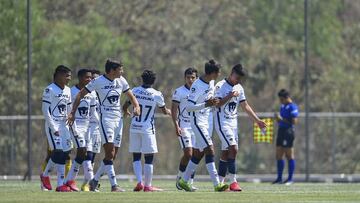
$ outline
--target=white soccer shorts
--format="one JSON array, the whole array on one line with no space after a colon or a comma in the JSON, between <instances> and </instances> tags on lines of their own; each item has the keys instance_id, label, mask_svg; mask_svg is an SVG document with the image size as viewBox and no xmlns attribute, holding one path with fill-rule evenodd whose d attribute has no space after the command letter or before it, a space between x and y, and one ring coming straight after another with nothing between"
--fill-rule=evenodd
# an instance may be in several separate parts
<instances>
[{"instance_id":1,"label":"white soccer shorts","mask_svg":"<svg viewBox=\"0 0 360 203\"><path fill-rule=\"evenodd\" d=\"M130 129L129 148L129 152L132 153L139 153L148 154L157 153L158 151L155 133L151 129L149 130L145 130L141 132L139 131L131 131Z\"/></svg>"},{"instance_id":2,"label":"white soccer shorts","mask_svg":"<svg viewBox=\"0 0 360 203\"><path fill-rule=\"evenodd\" d=\"M101 135L99 125L96 123L90 123L89 130L87 134L87 139L86 137L87 145L87 151L90 151L94 153L100 153L101 149Z\"/></svg>"},{"instance_id":3,"label":"white soccer shorts","mask_svg":"<svg viewBox=\"0 0 360 203\"><path fill-rule=\"evenodd\" d=\"M58 127L59 132L59 136L56 136L52 131L47 124L46 122L45 126L45 130L47 137L47 138L51 152L53 150L61 150L65 152L70 151L72 148L73 147L72 142L72 137L70 133L69 127L66 125L65 121L58 123L59 129Z\"/></svg>"},{"instance_id":4,"label":"white soccer shorts","mask_svg":"<svg viewBox=\"0 0 360 203\"><path fill-rule=\"evenodd\" d=\"M189 148L191 148L196 145L195 144L196 140L195 135L191 128L182 128L181 131L181 136L178 137L180 144L182 149Z\"/></svg>"},{"instance_id":5,"label":"white soccer shorts","mask_svg":"<svg viewBox=\"0 0 360 203\"><path fill-rule=\"evenodd\" d=\"M101 118L100 121L100 131L102 140L102 144L109 143L114 143L115 148L116 147L120 147L121 143L122 135L122 129L123 123L122 119L109 119Z\"/></svg>"}]
</instances>

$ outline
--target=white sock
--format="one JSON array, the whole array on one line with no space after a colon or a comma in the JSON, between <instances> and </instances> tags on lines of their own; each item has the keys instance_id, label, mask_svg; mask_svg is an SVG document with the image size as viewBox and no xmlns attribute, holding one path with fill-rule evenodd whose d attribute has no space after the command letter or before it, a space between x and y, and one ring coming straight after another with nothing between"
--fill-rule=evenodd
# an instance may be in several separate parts
<instances>
[{"instance_id":1,"label":"white sock","mask_svg":"<svg viewBox=\"0 0 360 203\"><path fill-rule=\"evenodd\" d=\"M190 183L192 185L194 181L194 179L192 177L189 181L189 185Z\"/></svg>"},{"instance_id":2,"label":"white sock","mask_svg":"<svg viewBox=\"0 0 360 203\"><path fill-rule=\"evenodd\" d=\"M79 170L79 169L81 165L74 160L72 163L71 167L65 180L65 182L72 180L74 180L78 174Z\"/></svg>"},{"instance_id":3,"label":"white sock","mask_svg":"<svg viewBox=\"0 0 360 203\"><path fill-rule=\"evenodd\" d=\"M216 186L220 183L218 174L216 169L215 164L214 162L209 162L211 163L206 164L207 169L210 176L213 182L214 186Z\"/></svg>"},{"instance_id":4,"label":"white sock","mask_svg":"<svg viewBox=\"0 0 360 203\"><path fill-rule=\"evenodd\" d=\"M82 165L83 165L84 173L84 183L88 183L90 180L94 178L93 167L92 162L91 164L91 160L85 160Z\"/></svg>"},{"instance_id":5,"label":"white sock","mask_svg":"<svg viewBox=\"0 0 360 203\"><path fill-rule=\"evenodd\" d=\"M229 173L228 175L230 182L230 183L237 182L236 178L236 174L233 174Z\"/></svg>"},{"instance_id":6,"label":"white sock","mask_svg":"<svg viewBox=\"0 0 360 203\"><path fill-rule=\"evenodd\" d=\"M64 185L65 168L65 164L56 164L57 172L57 187Z\"/></svg>"},{"instance_id":7,"label":"white sock","mask_svg":"<svg viewBox=\"0 0 360 203\"><path fill-rule=\"evenodd\" d=\"M225 177L221 176L219 176L219 181L222 183L224 183L225 179Z\"/></svg>"},{"instance_id":8,"label":"white sock","mask_svg":"<svg viewBox=\"0 0 360 203\"><path fill-rule=\"evenodd\" d=\"M94 177L94 180L99 181L105 170L105 166L102 160L100 164L100 165Z\"/></svg>"},{"instance_id":9,"label":"white sock","mask_svg":"<svg viewBox=\"0 0 360 203\"><path fill-rule=\"evenodd\" d=\"M133 167L134 173L136 177L138 183L142 182L142 166L141 161L134 161L133 163Z\"/></svg>"},{"instance_id":10,"label":"white sock","mask_svg":"<svg viewBox=\"0 0 360 203\"><path fill-rule=\"evenodd\" d=\"M115 176L114 166L112 165L105 165L105 170L107 173L111 186L113 186L117 185L116 174Z\"/></svg>"},{"instance_id":11,"label":"white sock","mask_svg":"<svg viewBox=\"0 0 360 203\"><path fill-rule=\"evenodd\" d=\"M195 171L197 167L197 164L194 163L190 160L188 164L184 173L183 174L183 178L186 182L190 180L191 178L191 176Z\"/></svg>"},{"instance_id":12,"label":"white sock","mask_svg":"<svg viewBox=\"0 0 360 203\"><path fill-rule=\"evenodd\" d=\"M144 178L145 186L151 186L153 173L153 164L144 164Z\"/></svg>"},{"instance_id":13,"label":"white sock","mask_svg":"<svg viewBox=\"0 0 360 203\"><path fill-rule=\"evenodd\" d=\"M46 177L48 177L50 172L51 172L52 168L56 165L51 159L52 158L50 158L47 163L45 170L44 170L42 175Z\"/></svg>"}]
</instances>

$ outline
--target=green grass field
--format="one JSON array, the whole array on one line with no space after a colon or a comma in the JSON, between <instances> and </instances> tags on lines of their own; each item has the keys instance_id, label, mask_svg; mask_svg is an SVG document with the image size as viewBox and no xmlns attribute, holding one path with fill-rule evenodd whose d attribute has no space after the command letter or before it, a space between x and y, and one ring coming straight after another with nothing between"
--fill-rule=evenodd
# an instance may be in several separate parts
<instances>
[{"instance_id":1,"label":"green grass field","mask_svg":"<svg viewBox=\"0 0 360 203\"><path fill-rule=\"evenodd\" d=\"M46 192L40 191L39 184L37 181L28 182L14 181L0 181L0 202L47 202L72 203L87 202L91 203L110 202L157 202L169 202L173 203L182 202L194 202L198 203L203 202L259 202L272 202L276 203L283 202L360 202L360 184L335 184L313 183L297 183L291 186L279 185L274 186L267 183L262 183L258 184L252 183L246 183L242 184L244 191L239 193L228 192L220 193L213 192L210 182L200 182L196 183L200 190L193 193L186 193L181 191L177 191L172 181L155 181L153 184L167 190L164 192L150 193L138 192L136 193L131 191L134 183L119 181L120 185L128 191L124 193L109 193L110 188L108 182L104 180L101 188L102 192L98 193L87 192L57 193L50 191Z\"/></svg>"}]
</instances>

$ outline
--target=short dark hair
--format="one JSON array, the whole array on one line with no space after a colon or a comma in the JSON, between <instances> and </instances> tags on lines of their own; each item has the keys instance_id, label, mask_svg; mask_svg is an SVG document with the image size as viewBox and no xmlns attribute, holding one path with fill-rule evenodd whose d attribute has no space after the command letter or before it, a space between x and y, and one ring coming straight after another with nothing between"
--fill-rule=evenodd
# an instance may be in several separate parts
<instances>
[{"instance_id":1,"label":"short dark hair","mask_svg":"<svg viewBox=\"0 0 360 203\"><path fill-rule=\"evenodd\" d=\"M96 74L101 75L101 71L100 71L96 69L91 69L91 73L94 74Z\"/></svg>"},{"instance_id":2,"label":"short dark hair","mask_svg":"<svg viewBox=\"0 0 360 203\"><path fill-rule=\"evenodd\" d=\"M54 74L53 75L54 80L56 76L61 73L67 73L71 72L71 69L67 67L64 65L58 65L56 69L55 70Z\"/></svg>"},{"instance_id":3,"label":"short dark hair","mask_svg":"<svg viewBox=\"0 0 360 203\"><path fill-rule=\"evenodd\" d=\"M89 73L93 72L89 69L83 68L84 69L80 69L77 73L77 77L80 78L86 75L86 73L87 73L91 72Z\"/></svg>"},{"instance_id":4,"label":"short dark hair","mask_svg":"<svg viewBox=\"0 0 360 203\"><path fill-rule=\"evenodd\" d=\"M290 97L290 95L289 91L285 90L287 89L282 89L278 92L278 96L281 97L286 98Z\"/></svg>"},{"instance_id":5,"label":"short dark hair","mask_svg":"<svg viewBox=\"0 0 360 203\"><path fill-rule=\"evenodd\" d=\"M234 65L232 69L232 73L235 73L241 76L246 76L246 71L243 67L242 64L239 63L239 64Z\"/></svg>"},{"instance_id":6,"label":"short dark hair","mask_svg":"<svg viewBox=\"0 0 360 203\"><path fill-rule=\"evenodd\" d=\"M153 85L156 79L156 73L150 70L144 70L141 76L144 84L147 85Z\"/></svg>"},{"instance_id":7,"label":"short dark hair","mask_svg":"<svg viewBox=\"0 0 360 203\"><path fill-rule=\"evenodd\" d=\"M108 73L112 70L114 70L120 67L123 67L123 65L121 61L111 60L113 59L107 59L106 63L105 64L105 72Z\"/></svg>"},{"instance_id":8,"label":"short dark hair","mask_svg":"<svg viewBox=\"0 0 360 203\"><path fill-rule=\"evenodd\" d=\"M195 68L191 67L190 67L186 69L184 73L184 76L188 75L192 75L194 72L196 75L197 78L198 76L198 72Z\"/></svg>"},{"instance_id":9,"label":"short dark hair","mask_svg":"<svg viewBox=\"0 0 360 203\"><path fill-rule=\"evenodd\" d=\"M221 64L217 63L214 59L213 59L209 60L209 61L205 63L205 74L207 74L218 73L221 67Z\"/></svg>"}]
</instances>

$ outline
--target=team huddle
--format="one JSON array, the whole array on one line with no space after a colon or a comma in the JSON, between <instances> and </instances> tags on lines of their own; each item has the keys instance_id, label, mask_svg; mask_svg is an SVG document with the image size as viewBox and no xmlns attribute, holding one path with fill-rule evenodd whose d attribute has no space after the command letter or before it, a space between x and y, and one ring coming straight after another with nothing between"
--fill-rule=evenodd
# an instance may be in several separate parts
<instances>
[{"instance_id":1,"label":"team huddle","mask_svg":"<svg viewBox=\"0 0 360 203\"><path fill-rule=\"evenodd\" d=\"M141 191L150 192L163 190L152 185L154 155L158 153L156 137L155 121L154 116L158 107L164 115L171 116L183 152L176 181L176 187L180 190L192 192L197 190L193 183L196 169L200 161L204 157L207 170L213 183L215 191L242 191L236 179L236 157L238 149L238 129L237 114L239 105L259 127L263 129L267 126L255 113L247 102L244 90L240 83L247 74L241 64L237 64L233 67L229 76L215 84L215 80L219 77L222 66L213 59L205 63L204 74L199 77L197 69L191 68L186 69L184 74L185 84L176 89L172 97L171 110L166 107L165 100L162 93L152 87L156 79L156 74L150 70L144 70L141 76L143 83L139 86L131 89L127 81L123 76L123 63L112 60L107 60L105 66L105 74L101 75L98 70L82 69L78 71L78 83L70 89L67 85L71 78L71 70L65 66L61 65L56 68L54 75L54 82L44 89L42 101L42 109L45 119L45 129L47 136L49 148L49 152L41 174L41 189L46 190L52 190L49 174L55 167L57 174L57 184L56 191L61 192L80 191L75 181L82 165L84 172L84 180L81 187L81 191L99 191L99 181L103 174L107 174L111 185L111 192L125 192L117 183L113 162L121 145L124 117L131 117L129 137L129 151L133 156L133 168L137 183L133 191ZM221 141L221 155L217 169L214 159L214 148L212 138L214 128ZM96 154L100 153L102 145L105 156L94 174L94 159ZM74 145L76 148L76 157L71 162L69 155ZM122 106L120 100L121 94L125 94L127 99ZM144 164L140 161L144 155Z\"/></svg>"}]
</instances>

